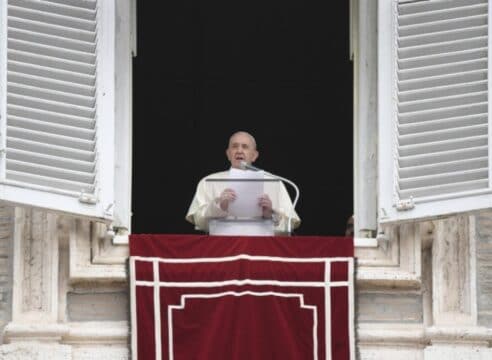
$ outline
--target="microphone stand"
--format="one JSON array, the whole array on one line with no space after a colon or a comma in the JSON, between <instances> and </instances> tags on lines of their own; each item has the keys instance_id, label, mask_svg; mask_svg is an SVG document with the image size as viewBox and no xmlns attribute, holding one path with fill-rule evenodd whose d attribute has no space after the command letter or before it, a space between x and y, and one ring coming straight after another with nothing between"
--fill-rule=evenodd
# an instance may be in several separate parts
<instances>
[{"instance_id":1,"label":"microphone stand","mask_svg":"<svg viewBox=\"0 0 492 360\"><path fill-rule=\"evenodd\" d=\"M288 179L274 174L256 167L244 161L241 161L241 166L243 169L247 169L255 171L262 171L266 174L274 178L276 178L282 181L287 183L293 187L295 191L295 197L292 205L293 205L292 211L289 211L287 229L287 230L290 236L291 235L292 229L292 221L293 211L294 211L300 195L300 192L298 187L295 183Z\"/></svg>"}]
</instances>

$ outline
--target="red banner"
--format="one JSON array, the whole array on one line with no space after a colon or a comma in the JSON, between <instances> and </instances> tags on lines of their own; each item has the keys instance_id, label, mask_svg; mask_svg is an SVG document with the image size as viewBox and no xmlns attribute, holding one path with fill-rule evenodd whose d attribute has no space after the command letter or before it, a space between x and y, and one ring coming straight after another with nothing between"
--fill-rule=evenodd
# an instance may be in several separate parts
<instances>
[{"instance_id":1,"label":"red banner","mask_svg":"<svg viewBox=\"0 0 492 360\"><path fill-rule=\"evenodd\" d=\"M142 360L245 359L314 359L355 360L353 316L353 244L352 238L322 237L229 237L186 235L132 235L130 239L130 262L132 329L132 358Z\"/></svg>"}]
</instances>

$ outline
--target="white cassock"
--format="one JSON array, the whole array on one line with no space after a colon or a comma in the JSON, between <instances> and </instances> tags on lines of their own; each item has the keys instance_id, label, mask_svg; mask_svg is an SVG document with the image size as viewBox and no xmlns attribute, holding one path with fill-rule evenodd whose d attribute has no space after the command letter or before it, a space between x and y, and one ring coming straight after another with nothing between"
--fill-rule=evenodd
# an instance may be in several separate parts
<instances>
[{"instance_id":1,"label":"white cassock","mask_svg":"<svg viewBox=\"0 0 492 360\"><path fill-rule=\"evenodd\" d=\"M194 224L197 230L201 230L205 232L209 232L209 220L216 219L227 218L229 214L221 209L217 200L222 192L226 187L227 182L222 182L206 181L212 179L229 179L229 171L223 171L206 176L200 180L193 199L186 216L186 220ZM288 229L288 217L291 216L292 229L297 228L300 224L301 220L293 208L292 202L284 184L281 181L273 183L265 183L265 192L271 199L275 215L274 228L275 233L286 233ZM276 179L266 174L265 174L265 179Z\"/></svg>"}]
</instances>

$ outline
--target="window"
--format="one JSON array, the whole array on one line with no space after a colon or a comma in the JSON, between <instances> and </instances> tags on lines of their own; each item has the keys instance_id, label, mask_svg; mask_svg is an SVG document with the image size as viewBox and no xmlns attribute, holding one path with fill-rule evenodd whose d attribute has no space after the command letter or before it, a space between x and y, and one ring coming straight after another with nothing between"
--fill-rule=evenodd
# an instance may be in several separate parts
<instances>
[{"instance_id":1,"label":"window","mask_svg":"<svg viewBox=\"0 0 492 360\"><path fill-rule=\"evenodd\" d=\"M492 207L492 193L490 157L490 116L488 110L488 1L484 0L412 1L380 0L378 11L378 112L379 194L378 217L380 222L425 218Z\"/></svg>"},{"instance_id":2,"label":"window","mask_svg":"<svg viewBox=\"0 0 492 360\"><path fill-rule=\"evenodd\" d=\"M43 1L9 0L1 4L0 22L2 26L0 68L1 153L0 158L0 198L5 201L85 216L110 222L117 218L116 226L129 228L129 190L130 176L128 155L130 112L116 105L125 103L124 90L129 88L131 72L125 73L127 86L120 76L124 89L115 94L116 67L129 60L115 58L115 0L99 0L75 1L71 0ZM118 107L120 116L116 122L115 111Z\"/></svg>"}]
</instances>

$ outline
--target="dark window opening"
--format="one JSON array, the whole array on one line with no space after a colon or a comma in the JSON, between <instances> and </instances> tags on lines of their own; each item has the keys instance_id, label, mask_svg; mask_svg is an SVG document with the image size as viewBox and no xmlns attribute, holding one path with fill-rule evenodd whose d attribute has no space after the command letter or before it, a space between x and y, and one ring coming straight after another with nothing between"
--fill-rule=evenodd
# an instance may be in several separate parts
<instances>
[{"instance_id":1,"label":"dark window opening","mask_svg":"<svg viewBox=\"0 0 492 360\"><path fill-rule=\"evenodd\" d=\"M352 64L349 59L349 1L289 0L268 0L241 2L218 0L182 0L172 2L138 1L138 56L134 59L133 174L132 233L194 233L193 227L184 218L199 179L210 173L229 168L225 153L229 136L237 130L250 131L257 140L260 156L255 165L290 179L300 187L301 195L297 208L303 224L295 233L306 235L344 235L347 218L353 213L353 177Z\"/></svg>"}]
</instances>

